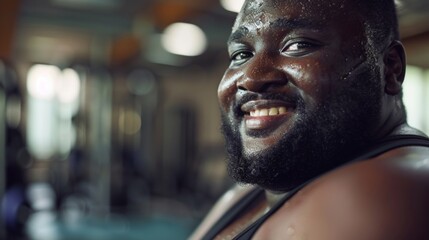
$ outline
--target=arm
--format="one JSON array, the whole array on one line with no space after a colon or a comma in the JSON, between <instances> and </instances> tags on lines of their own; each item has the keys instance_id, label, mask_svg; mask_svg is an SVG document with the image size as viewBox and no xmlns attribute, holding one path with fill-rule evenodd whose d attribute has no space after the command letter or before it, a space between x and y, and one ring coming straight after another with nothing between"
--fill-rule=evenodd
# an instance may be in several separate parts
<instances>
[{"instance_id":1,"label":"arm","mask_svg":"<svg viewBox=\"0 0 429 240\"><path fill-rule=\"evenodd\" d=\"M325 175L307 187L286 204L262 226L256 234L254 239L277 239L288 236L292 239L325 240L339 240L343 239L354 240L429 239L429 149L419 147L408 147L391 151L376 158L352 164Z\"/></svg>"}]
</instances>

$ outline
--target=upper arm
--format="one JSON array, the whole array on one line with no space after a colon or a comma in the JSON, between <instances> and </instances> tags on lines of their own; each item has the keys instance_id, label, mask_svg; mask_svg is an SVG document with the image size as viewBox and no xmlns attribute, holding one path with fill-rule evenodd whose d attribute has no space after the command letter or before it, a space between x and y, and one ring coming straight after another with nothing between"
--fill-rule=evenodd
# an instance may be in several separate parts
<instances>
[{"instance_id":1,"label":"upper arm","mask_svg":"<svg viewBox=\"0 0 429 240\"><path fill-rule=\"evenodd\" d=\"M322 233L327 229L331 239L372 239L376 240L389 239L429 239L429 183L427 178L412 169L407 169L397 165L382 161L363 164L345 169L336 176L327 180L327 193L316 193L314 199L320 199L320 204L315 211L319 213L312 223L325 226L325 229L321 229Z\"/></svg>"},{"instance_id":2,"label":"upper arm","mask_svg":"<svg viewBox=\"0 0 429 240\"><path fill-rule=\"evenodd\" d=\"M408 164L403 165L404 161L412 161L407 154L407 159L396 158L401 161L392 160L386 161L382 158L356 163L327 174L308 186L298 195L291 199L290 203L286 204L263 225L260 232L261 239L275 239L280 236L294 235L298 239L337 240L346 239L350 240L419 239L429 239L429 169L417 171Z\"/></svg>"}]
</instances>

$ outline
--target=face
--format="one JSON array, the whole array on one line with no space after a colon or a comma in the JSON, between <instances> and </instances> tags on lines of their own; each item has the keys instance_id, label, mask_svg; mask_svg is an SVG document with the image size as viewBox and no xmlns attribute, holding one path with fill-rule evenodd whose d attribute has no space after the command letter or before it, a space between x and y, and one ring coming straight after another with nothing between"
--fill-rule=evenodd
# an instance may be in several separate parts
<instances>
[{"instance_id":1,"label":"face","mask_svg":"<svg viewBox=\"0 0 429 240\"><path fill-rule=\"evenodd\" d=\"M218 88L218 95L222 114L223 130L229 155L229 171L233 178L240 182L256 184L272 190L287 190L305 181L346 161L358 150L366 146L379 120L381 91L380 80L380 72L370 55L364 28L358 14L353 11L352 3L346 0L332 0L328 2L321 0L306 1L290 0L248 0L236 19L228 45L231 62Z\"/></svg>"}]
</instances>

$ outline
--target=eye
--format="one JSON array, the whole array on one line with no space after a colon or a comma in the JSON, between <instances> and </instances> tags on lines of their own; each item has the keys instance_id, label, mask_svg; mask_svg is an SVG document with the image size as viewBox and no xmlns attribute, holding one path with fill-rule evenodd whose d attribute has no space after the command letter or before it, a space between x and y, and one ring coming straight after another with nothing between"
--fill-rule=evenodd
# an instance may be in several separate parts
<instances>
[{"instance_id":1,"label":"eye","mask_svg":"<svg viewBox=\"0 0 429 240\"><path fill-rule=\"evenodd\" d=\"M235 65L239 65L245 63L249 58L253 57L253 53L250 51L245 51L239 50L241 51L237 51L232 54L230 60L231 58L231 63Z\"/></svg>"},{"instance_id":2,"label":"eye","mask_svg":"<svg viewBox=\"0 0 429 240\"><path fill-rule=\"evenodd\" d=\"M302 40L298 40L300 41L295 41L287 44L282 50L282 52L288 55L293 56L300 57L298 56L303 56L312 52L318 48L319 46L320 48L320 44L315 43L308 41Z\"/></svg>"}]
</instances>

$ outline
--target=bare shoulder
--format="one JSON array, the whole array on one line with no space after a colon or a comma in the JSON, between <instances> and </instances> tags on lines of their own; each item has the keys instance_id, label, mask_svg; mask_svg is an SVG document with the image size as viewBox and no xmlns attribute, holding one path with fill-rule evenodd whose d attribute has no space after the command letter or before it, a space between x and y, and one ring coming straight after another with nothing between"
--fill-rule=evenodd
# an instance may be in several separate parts
<instances>
[{"instance_id":1,"label":"bare shoulder","mask_svg":"<svg viewBox=\"0 0 429 240\"><path fill-rule=\"evenodd\" d=\"M385 153L375 158L351 164L328 173L305 188L288 202L261 227L255 236L255 239L275 239L279 236L293 236L298 239L328 239L332 240L339 239L429 239L429 148L419 147L403 147Z\"/></svg>"},{"instance_id":2,"label":"bare shoulder","mask_svg":"<svg viewBox=\"0 0 429 240\"><path fill-rule=\"evenodd\" d=\"M246 195L256 187L248 185L234 185L233 187L223 194L221 198L219 199L206 216L198 227L194 231L192 235L190 236L189 240L194 240L201 239L208 231L233 205L239 201Z\"/></svg>"}]
</instances>

